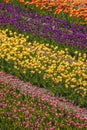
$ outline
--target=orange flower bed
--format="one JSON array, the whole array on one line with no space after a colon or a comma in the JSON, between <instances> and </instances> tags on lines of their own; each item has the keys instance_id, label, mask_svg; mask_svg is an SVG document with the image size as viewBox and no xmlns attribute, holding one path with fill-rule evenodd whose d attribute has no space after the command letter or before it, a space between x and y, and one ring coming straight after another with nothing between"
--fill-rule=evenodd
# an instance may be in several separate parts
<instances>
[{"instance_id":1,"label":"orange flower bed","mask_svg":"<svg viewBox=\"0 0 87 130\"><path fill-rule=\"evenodd\" d=\"M55 7L54 13L58 14L62 12L62 11L67 13L68 11L70 14L70 16L74 16L78 18L79 17L83 17L86 22L87 20L87 0L31 0L31 2L26 1L25 4L33 4L37 7L40 7L40 9L44 9L49 10L53 8L51 7Z\"/></svg>"},{"instance_id":2,"label":"orange flower bed","mask_svg":"<svg viewBox=\"0 0 87 130\"><path fill-rule=\"evenodd\" d=\"M50 10L49 11L51 10L52 12L52 8L55 7L54 12L56 14L60 14L63 10L63 12L68 13L69 12L70 13L70 17L74 16L78 18L78 17L82 17L86 22L87 20L87 0L31 0L30 2L25 0L18 0L22 3L27 4L33 5L32 4L36 6L36 7L40 7L40 9ZM4 1L8 2L11 0L6 0Z\"/></svg>"}]
</instances>

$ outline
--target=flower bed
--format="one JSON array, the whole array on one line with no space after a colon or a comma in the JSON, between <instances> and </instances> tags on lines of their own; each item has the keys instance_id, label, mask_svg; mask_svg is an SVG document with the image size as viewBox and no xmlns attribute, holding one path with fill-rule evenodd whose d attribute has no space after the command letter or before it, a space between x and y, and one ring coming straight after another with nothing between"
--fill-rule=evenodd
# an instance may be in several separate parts
<instances>
[{"instance_id":1,"label":"flower bed","mask_svg":"<svg viewBox=\"0 0 87 130\"><path fill-rule=\"evenodd\" d=\"M46 0L37 1L35 0L28 1L20 0L13 1L6 0L6 3L1 0L0 3L0 130L81 130L79 129L86 130L87 128L87 27L86 2L84 8L81 7L81 3L74 3L68 0L64 1L59 0L54 2Z\"/></svg>"},{"instance_id":2,"label":"flower bed","mask_svg":"<svg viewBox=\"0 0 87 130\"><path fill-rule=\"evenodd\" d=\"M71 111L67 111L60 106L61 107L55 106L55 103L57 102L49 103L49 101L51 101L52 100L50 96L46 100L46 97L42 98L41 97L42 93L40 92L39 92L37 97L36 89L34 89L34 92L32 92L28 89L28 91L22 91L18 88L21 88L17 85L20 84L20 80L10 75L4 75L4 74L0 72L1 77L2 75L2 80L0 82L0 121L1 123L0 128L3 129L17 129L21 130L26 129L26 130L31 129L31 130L35 129L36 130L40 129L51 130L62 129L67 130L65 129L72 130L82 129L85 130L87 127L87 118L81 116L80 112L76 114ZM3 80L7 78L6 77L11 80L10 81L8 85L8 79L7 82ZM20 86L25 88L24 84L22 83ZM14 85L12 85L12 82L16 81ZM13 78L13 81L12 80ZM48 101L48 104L47 102Z\"/></svg>"},{"instance_id":3,"label":"flower bed","mask_svg":"<svg viewBox=\"0 0 87 130\"><path fill-rule=\"evenodd\" d=\"M87 0L65 0L66 1L62 0L37 0L39 1L35 0L27 0L29 1L22 0L18 1L18 0L17 1L11 0L5 0L7 4L9 2L19 3L19 2L26 5L26 4L29 5L35 5L35 6L40 8L41 10L44 9L48 11L53 12L56 14L59 14L63 12L64 13L68 13L70 16L71 17L73 16L77 18L81 18L85 20L87 24Z\"/></svg>"},{"instance_id":4,"label":"flower bed","mask_svg":"<svg viewBox=\"0 0 87 130\"><path fill-rule=\"evenodd\" d=\"M1 26L5 27L10 25L10 26L14 27L19 31L30 33L34 34L39 37L44 37L48 39L52 39L56 41L61 44L66 44L70 46L74 46L79 48L80 49L85 49L86 51L87 45L87 27L82 25L78 26L79 25L75 24L70 25L70 23L68 21L59 19L57 18L53 18L50 16L46 16L42 17L41 15L37 13L32 11L28 11L27 9L22 9L17 6L15 6L12 4L7 4L1 3L3 4L0 4L1 11L0 18L1 16L0 25Z\"/></svg>"},{"instance_id":5,"label":"flower bed","mask_svg":"<svg viewBox=\"0 0 87 130\"><path fill-rule=\"evenodd\" d=\"M17 36L16 32L12 32L7 29L5 30L0 30L1 41L0 48L0 68L5 71L13 74L16 75L22 79L26 81L31 81L32 83L42 87L46 87L52 91L53 91L53 93L61 95L66 97L72 99L78 103L83 106L87 106L86 102L87 94L87 87L86 89L87 83L87 65L86 54L81 55L81 53L75 52L75 57L72 57L72 56L68 54L68 50L66 49L65 51L61 50L58 50L58 46L54 47L55 46L49 46L49 44L40 44L35 41L33 42L29 42L29 35L25 37L23 34L18 34ZM76 96L74 95L77 94ZM27 40L28 38L28 42ZM6 65L7 63L7 67Z\"/></svg>"}]
</instances>

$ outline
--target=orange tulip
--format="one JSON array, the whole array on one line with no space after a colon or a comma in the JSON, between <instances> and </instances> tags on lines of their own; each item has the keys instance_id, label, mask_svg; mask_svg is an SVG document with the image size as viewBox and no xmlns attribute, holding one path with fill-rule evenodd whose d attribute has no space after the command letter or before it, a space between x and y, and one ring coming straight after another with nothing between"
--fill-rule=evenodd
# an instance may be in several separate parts
<instances>
[{"instance_id":1,"label":"orange tulip","mask_svg":"<svg viewBox=\"0 0 87 130\"><path fill-rule=\"evenodd\" d=\"M9 0L4 0L4 2L9 3Z\"/></svg>"},{"instance_id":2,"label":"orange tulip","mask_svg":"<svg viewBox=\"0 0 87 130\"><path fill-rule=\"evenodd\" d=\"M20 0L20 3L24 3L24 0Z\"/></svg>"}]
</instances>

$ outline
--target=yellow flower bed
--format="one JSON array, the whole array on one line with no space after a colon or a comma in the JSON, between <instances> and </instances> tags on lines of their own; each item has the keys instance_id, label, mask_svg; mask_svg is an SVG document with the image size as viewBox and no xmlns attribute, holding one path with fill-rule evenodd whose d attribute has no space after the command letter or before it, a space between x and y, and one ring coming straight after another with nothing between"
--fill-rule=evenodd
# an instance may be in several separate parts
<instances>
[{"instance_id":1,"label":"yellow flower bed","mask_svg":"<svg viewBox=\"0 0 87 130\"><path fill-rule=\"evenodd\" d=\"M43 80L47 80L50 79L55 84L62 84L67 88L72 88L83 96L85 96L87 93L87 65L86 54L83 54L83 56L81 56L81 53L75 52L75 56L73 57L70 56L68 52L68 50L66 47L65 51L61 50L61 51L58 50L58 46L54 47L53 45L45 44L41 44L35 41L31 43L32 42L27 42L27 38L28 40L29 36L25 36L21 34L17 34L16 32L9 31L10 38L7 34L8 30L9 29L4 30L0 30L0 61L4 60L7 62L13 61L14 63L14 67L18 72L20 69L20 68L22 69L25 76L26 76L27 70L29 69L31 73L32 74L36 73L40 75L41 73L43 76ZM76 57L78 54L78 58L76 61Z\"/></svg>"}]
</instances>

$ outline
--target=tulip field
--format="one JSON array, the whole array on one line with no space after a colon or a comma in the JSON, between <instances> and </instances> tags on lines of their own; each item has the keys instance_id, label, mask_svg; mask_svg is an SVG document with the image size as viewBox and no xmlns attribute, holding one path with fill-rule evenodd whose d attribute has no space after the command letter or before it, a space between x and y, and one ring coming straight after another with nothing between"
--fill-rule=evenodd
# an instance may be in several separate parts
<instances>
[{"instance_id":1,"label":"tulip field","mask_svg":"<svg viewBox=\"0 0 87 130\"><path fill-rule=\"evenodd\" d=\"M0 130L81 130L87 130L87 0L0 0Z\"/></svg>"}]
</instances>

